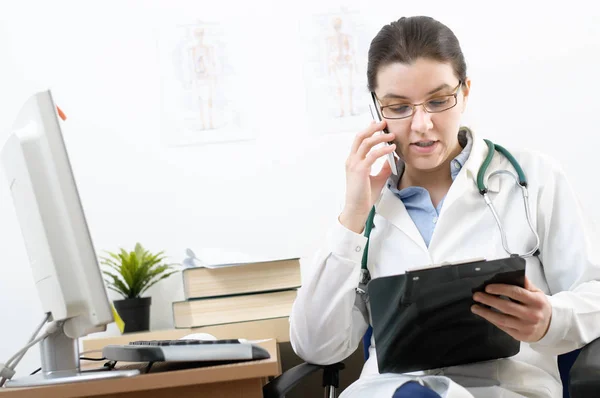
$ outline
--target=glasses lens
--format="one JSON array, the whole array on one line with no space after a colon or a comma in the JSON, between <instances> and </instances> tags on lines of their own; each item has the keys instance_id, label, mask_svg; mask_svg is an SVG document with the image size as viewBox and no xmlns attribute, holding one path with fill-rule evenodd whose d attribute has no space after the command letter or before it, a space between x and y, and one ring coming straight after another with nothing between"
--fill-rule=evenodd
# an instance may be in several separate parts
<instances>
[{"instance_id":1,"label":"glasses lens","mask_svg":"<svg viewBox=\"0 0 600 398\"><path fill-rule=\"evenodd\" d=\"M425 106L428 112L435 113L442 112L451 108L456 105L456 97L452 95L453 96L446 96L442 97L434 98L426 102Z\"/></svg>"},{"instance_id":2,"label":"glasses lens","mask_svg":"<svg viewBox=\"0 0 600 398\"><path fill-rule=\"evenodd\" d=\"M387 106L382 109L382 113L383 117L390 119L397 119L406 118L412 115L413 109L411 105L405 104L396 104Z\"/></svg>"}]
</instances>

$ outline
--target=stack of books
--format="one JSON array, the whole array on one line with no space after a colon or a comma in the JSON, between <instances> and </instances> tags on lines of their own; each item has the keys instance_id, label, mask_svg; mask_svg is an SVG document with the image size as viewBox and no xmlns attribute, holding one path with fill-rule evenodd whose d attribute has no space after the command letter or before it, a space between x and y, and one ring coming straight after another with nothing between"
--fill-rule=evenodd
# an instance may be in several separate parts
<instances>
[{"instance_id":1,"label":"stack of books","mask_svg":"<svg viewBox=\"0 0 600 398\"><path fill-rule=\"evenodd\" d=\"M179 328L196 328L208 326L288 317L298 290L301 284L300 265L299 257L287 259L242 263L192 267L182 270L185 300L173 302L174 327Z\"/></svg>"}]
</instances>

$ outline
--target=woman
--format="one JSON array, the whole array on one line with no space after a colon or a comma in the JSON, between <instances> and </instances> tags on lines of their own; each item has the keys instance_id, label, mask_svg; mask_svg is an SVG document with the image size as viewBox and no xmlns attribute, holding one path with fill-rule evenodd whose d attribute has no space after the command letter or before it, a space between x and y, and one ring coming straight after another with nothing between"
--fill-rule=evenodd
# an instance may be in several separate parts
<instances>
[{"instance_id":1,"label":"woman","mask_svg":"<svg viewBox=\"0 0 600 398\"><path fill-rule=\"evenodd\" d=\"M291 315L291 342L298 355L310 363L327 364L342 361L356 349L368 326L369 307L361 306L356 299L362 256L367 240L362 234L370 209L375 206L374 228L370 236L367 264L372 278L404 273L409 268L482 257L489 260L507 257L497 224L476 186L477 173L488 152L485 142L473 132L460 126L461 116L466 107L471 84L458 40L446 26L428 17L402 18L383 27L371 43L368 65L368 84L378 101L385 121L372 124L356 136L346 163L346 187L345 206L331 230L327 242L304 272L303 282ZM436 393L444 397L559 397L563 394L555 355L575 350L600 336L600 265L586 231L585 219L563 172L554 161L536 153L511 150L527 175L532 222L540 239L539 256L527 258L525 288L496 284L489 293L475 293L472 311L521 342L520 352L511 358L421 372L417 375L378 374L376 343L372 338L369 358L358 381L344 391L343 397L418 396L407 392L418 383L422 394ZM512 179L503 177L487 178L496 170L514 171L507 158L496 153L485 176L488 192L504 225L509 247L513 252L527 253L537 241L527 225L521 192ZM398 175L393 175L387 161L378 175L370 176L370 170L375 161L393 151L398 157ZM498 295L508 296L515 301L501 300ZM375 134L386 127L390 134Z\"/></svg>"}]
</instances>

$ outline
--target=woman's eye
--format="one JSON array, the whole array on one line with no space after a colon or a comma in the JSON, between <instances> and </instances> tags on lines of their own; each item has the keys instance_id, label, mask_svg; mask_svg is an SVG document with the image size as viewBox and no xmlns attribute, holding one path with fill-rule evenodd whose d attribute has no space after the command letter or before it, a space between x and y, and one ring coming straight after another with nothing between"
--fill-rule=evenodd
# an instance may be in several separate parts
<instances>
[{"instance_id":1,"label":"woman's eye","mask_svg":"<svg viewBox=\"0 0 600 398\"><path fill-rule=\"evenodd\" d=\"M449 103L449 99L447 98L436 98L438 99L433 99L427 102L427 106L434 109L436 108L440 108L445 106Z\"/></svg>"},{"instance_id":2,"label":"woman's eye","mask_svg":"<svg viewBox=\"0 0 600 398\"><path fill-rule=\"evenodd\" d=\"M392 112L399 113L403 113L409 111L410 107L406 105L396 105L394 106L390 106L389 108Z\"/></svg>"},{"instance_id":3,"label":"woman's eye","mask_svg":"<svg viewBox=\"0 0 600 398\"><path fill-rule=\"evenodd\" d=\"M437 106L446 104L448 101L449 100L445 98L443 99L435 99L428 102L430 105Z\"/></svg>"}]
</instances>

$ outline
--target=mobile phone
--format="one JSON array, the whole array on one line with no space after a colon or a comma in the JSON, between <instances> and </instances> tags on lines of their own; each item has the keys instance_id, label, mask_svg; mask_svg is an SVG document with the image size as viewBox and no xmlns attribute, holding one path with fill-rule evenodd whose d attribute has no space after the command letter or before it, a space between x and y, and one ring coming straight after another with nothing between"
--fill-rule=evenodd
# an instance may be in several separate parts
<instances>
[{"instance_id":1,"label":"mobile phone","mask_svg":"<svg viewBox=\"0 0 600 398\"><path fill-rule=\"evenodd\" d=\"M372 102L369 106L373 119L378 122L382 122L382 118L375 94L374 92L371 92L371 98ZM394 152L392 152L387 155L388 164L389 163L393 174L398 175L396 160L394 156ZM387 127L383 129L383 133L389 134ZM386 141L386 145L390 145L392 144Z\"/></svg>"}]
</instances>

